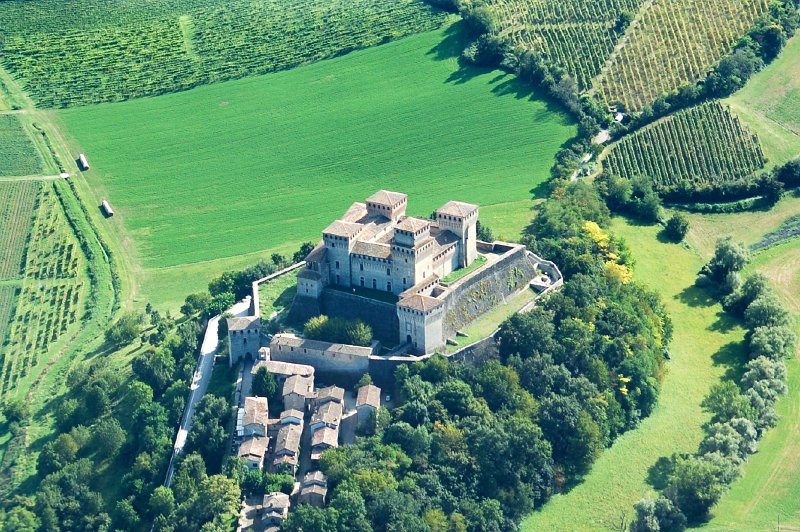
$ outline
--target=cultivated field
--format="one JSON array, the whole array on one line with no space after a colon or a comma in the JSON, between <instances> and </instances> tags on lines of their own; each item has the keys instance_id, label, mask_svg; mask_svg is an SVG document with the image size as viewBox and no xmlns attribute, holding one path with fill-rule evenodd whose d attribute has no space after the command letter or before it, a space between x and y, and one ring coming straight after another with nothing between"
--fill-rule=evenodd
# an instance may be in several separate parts
<instances>
[{"instance_id":1,"label":"cultivated field","mask_svg":"<svg viewBox=\"0 0 800 532\"><path fill-rule=\"evenodd\" d=\"M642 0L489 0L489 6L499 23L499 34L509 39L512 44L537 52L549 61L563 68L574 76L581 88L590 88L594 77L598 75L618 41L619 35L613 27L622 12L636 13Z\"/></svg>"},{"instance_id":2,"label":"cultivated field","mask_svg":"<svg viewBox=\"0 0 800 532\"><path fill-rule=\"evenodd\" d=\"M607 156L604 164L612 174L629 178L643 176L651 178L657 191L670 191L687 184L692 188L713 188L728 181L744 179L763 167L766 161L757 136L749 131L726 107L716 102L710 102L678 113L624 138L613 146Z\"/></svg>"},{"instance_id":3,"label":"cultivated field","mask_svg":"<svg viewBox=\"0 0 800 532\"><path fill-rule=\"evenodd\" d=\"M25 249L29 239L37 202L37 196L41 188L40 182L34 181L15 181L17 182L0 183L0 280L19 278L21 274Z\"/></svg>"},{"instance_id":4,"label":"cultivated field","mask_svg":"<svg viewBox=\"0 0 800 532\"><path fill-rule=\"evenodd\" d=\"M459 24L286 72L199 88L187 93L63 111L61 117L78 148L87 152L94 168L86 174L98 197L108 197L118 213L112 223L123 223L135 245L131 248L145 270L144 300L175 308L189 292L200 290L219 271L254 260L274 250L284 253L296 250L302 241L319 239L320 231L355 200L362 200L372 189L389 188L408 192L411 213L426 216L449 198L481 203L483 220L500 236L515 238L530 219L530 190L545 180L557 149L576 132L568 117L511 76L495 71L460 67L457 58L466 43Z\"/></svg>"},{"instance_id":5,"label":"cultivated field","mask_svg":"<svg viewBox=\"0 0 800 532\"><path fill-rule=\"evenodd\" d=\"M4 35L2 64L19 79L25 90L42 107L61 107L115 101L188 89L199 85L275 71L338 55L437 27L445 20L445 14L417 0L234 0L222 3L198 0L176 0L151 7L152 3L121 6L115 2L42 0L37 2L15 1L5 2L0 13L0 30Z\"/></svg>"},{"instance_id":6,"label":"cultivated field","mask_svg":"<svg viewBox=\"0 0 800 532\"><path fill-rule=\"evenodd\" d=\"M57 349L65 347L61 341L81 318L81 302L86 298L85 260L53 190L53 184L48 184L39 188L35 218L30 236L13 319L8 328L6 341L0 356L0 396L11 393L24 377L34 377L42 371L41 363L49 359ZM27 391L27 386L23 386L20 391Z\"/></svg>"},{"instance_id":7,"label":"cultivated field","mask_svg":"<svg viewBox=\"0 0 800 532\"><path fill-rule=\"evenodd\" d=\"M739 117L754 131L758 133L770 164L781 164L800 155L800 35L792 38L776 60L748 81L745 87L726 100Z\"/></svg>"},{"instance_id":8,"label":"cultivated field","mask_svg":"<svg viewBox=\"0 0 800 532\"><path fill-rule=\"evenodd\" d=\"M755 20L768 9L769 0L656 0L644 5L636 23L627 34L625 46L612 58L610 67L597 88L607 102L622 102L628 110L638 110L651 103L662 94L675 89L683 82L694 82L704 77L709 69L748 31Z\"/></svg>"},{"instance_id":9,"label":"cultivated field","mask_svg":"<svg viewBox=\"0 0 800 532\"><path fill-rule=\"evenodd\" d=\"M18 117L12 114L0 114L0 176L28 176L42 173L42 160L30 138L23 127Z\"/></svg>"}]
</instances>

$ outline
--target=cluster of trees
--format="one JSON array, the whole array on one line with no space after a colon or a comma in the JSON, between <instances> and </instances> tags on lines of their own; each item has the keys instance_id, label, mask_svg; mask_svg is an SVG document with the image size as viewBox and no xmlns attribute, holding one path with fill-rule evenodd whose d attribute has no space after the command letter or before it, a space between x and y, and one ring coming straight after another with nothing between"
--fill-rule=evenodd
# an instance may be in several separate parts
<instances>
[{"instance_id":1,"label":"cluster of trees","mask_svg":"<svg viewBox=\"0 0 800 532\"><path fill-rule=\"evenodd\" d=\"M741 473L742 464L757 450L759 440L765 431L775 425L778 419L773 405L786 391L787 369L783 359L794 355L797 341L792 325L792 316L780 303L763 275L753 274L743 284L736 281L748 258L745 248L728 240L719 241L714 256L703 270L704 283L712 282L723 296L723 305L726 311L742 319L748 331L745 340L749 359L738 384L729 380L714 384L701 405L713 417L705 427L706 434L696 454L674 456L668 461L664 473L667 482L657 500L645 499L636 504L637 518L630 528L634 531L682 530L687 524L702 521L727 488Z\"/></svg>"},{"instance_id":2,"label":"cluster of trees","mask_svg":"<svg viewBox=\"0 0 800 532\"><path fill-rule=\"evenodd\" d=\"M309 339L363 346L368 346L372 343L373 333L372 328L367 324L360 320L354 319L354 320L337 317L330 318L326 315L319 315L308 320L304 327L304 336Z\"/></svg>"},{"instance_id":3,"label":"cluster of trees","mask_svg":"<svg viewBox=\"0 0 800 532\"><path fill-rule=\"evenodd\" d=\"M395 410L381 410L369 433L353 444L324 452L320 467L328 476L332 503L323 510L300 504L284 524L285 530L446 530L493 531L512 529L520 518L546 501L551 495L579 481L604 448L650 413L657 399L671 325L658 297L608 268L608 263L623 267L620 257L628 254L622 243L604 233L610 214L594 189L582 183L559 188L530 227L527 242L537 251L558 249L567 274L566 284L531 313L513 316L501 326L498 357L476 366L434 357L426 362L398 367L395 373Z\"/></svg>"},{"instance_id":4,"label":"cluster of trees","mask_svg":"<svg viewBox=\"0 0 800 532\"><path fill-rule=\"evenodd\" d=\"M611 131L613 136L617 138L672 112L692 106L706 99L724 98L744 86L749 78L777 57L785 44L794 34L800 22L799 5L798 0L777 0L770 3L769 11L759 18L747 34L718 63L705 79L695 83L684 82L675 90L660 97L650 106L645 107L626 125L614 124Z\"/></svg>"},{"instance_id":5,"label":"cluster of trees","mask_svg":"<svg viewBox=\"0 0 800 532\"><path fill-rule=\"evenodd\" d=\"M121 345L142 338L142 351L132 362L133 375L129 376L102 357L76 367L67 375L69 392L54 403L53 414L58 434L44 445L37 459L37 473L40 481L35 499L16 499L1 520L4 526L16 530L132 530L147 528L154 522L154 530L226 530L238 509L239 488L237 481L225 475L209 475L200 451L219 462L225 453L214 447L220 433L204 427L212 425L213 413L220 413L219 402L224 402L225 415L230 419L230 410L225 401L212 396L202 401L198 411L202 436L192 435L189 449L199 451L182 459L171 490L162 486L172 449L174 434L184 408L202 329L197 319L185 319L178 325L168 314L163 316L148 306L146 313L125 315L120 319L122 334L116 333ZM9 404L4 410L5 416L24 415L24 405ZM109 478L115 484L113 500L105 499Z\"/></svg>"}]
</instances>

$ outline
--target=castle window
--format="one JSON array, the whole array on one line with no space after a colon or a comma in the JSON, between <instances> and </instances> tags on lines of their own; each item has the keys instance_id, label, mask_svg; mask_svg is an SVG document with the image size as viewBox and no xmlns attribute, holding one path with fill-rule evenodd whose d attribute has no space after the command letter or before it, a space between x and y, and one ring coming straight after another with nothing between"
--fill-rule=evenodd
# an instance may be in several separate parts
<instances>
[{"instance_id":1,"label":"castle window","mask_svg":"<svg viewBox=\"0 0 800 532\"><path fill-rule=\"evenodd\" d=\"M391 292L392 288L391 281L388 281L387 284L387 291Z\"/></svg>"},{"instance_id":2,"label":"castle window","mask_svg":"<svg viewBox=\"0 0 800 532\"><path fill-rule=\"evenodd\" d=\"M335 261L335 268L338 269L340 268L340 264L339 261Z\"/></svg>"},{"instance_id":3,"label":"castle window","mask_svg":"<svg viewBox=\"0 0 800 532\"><path fill-rule=\"evenodd\" d=\"M374 279L372 281L372 287L373 289L377 289L377 281L378 280Z\"/></svg>"},{"instance_id":4,"label":"castle window","mask_svg":"<svg viewBox=\"0 0 800 532\"><path fill-rule=\"evenodd\" d=\"M386 273L387 271L387 276L390 276L391 274L390 268L387 268Z\"/></svg>"},{"instance_id":5,"label":"castle window","mask_svg":"<svg viewBox=\"0 0 800 532\"><path fill-rule=\"evenodd\" d=\"M407 282L405 276L402 280L403 286L404 287L406 286Z\"/></svg>"},{"instance_id":6,"label":"castle window","mask_svg":"<svg viewBox=\"0 0 800 532\"><path fill-rule=\"evenodd\" d=\"M360 266L360 271L363 271L364 269L363 263L362 263L358 266Z\"/></svg>"},{"instance_id":7,"label":"castle window","mask_svg":"<svg viewBox=\"0 0 800 532\"><path fill-rule=\"evenodd\" d=\"M366 278L362 277L360 279L360 286L363 287L365 286L365 279Z\"/></svg>"}]
</instances>

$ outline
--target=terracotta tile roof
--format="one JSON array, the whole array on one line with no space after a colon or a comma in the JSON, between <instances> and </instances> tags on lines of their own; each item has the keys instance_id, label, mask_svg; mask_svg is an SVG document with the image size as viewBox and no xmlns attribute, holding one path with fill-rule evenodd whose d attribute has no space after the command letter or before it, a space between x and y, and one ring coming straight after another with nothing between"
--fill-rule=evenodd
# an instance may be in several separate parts
<instances>
[{"instance_id":1,"label":"terracotta tile roof","mask_svg":"<svg viewBox=\"0 0 800 532\"><path fill-rule=\"evenodd\" d=\"M379 387L372 385L365 385L358 389L356 406L368 405L376 408L380 408L380 398L381 390Z\"/></svg>"},{"instance_id":2,"label":"terracotta tile roof","mask_svg":"<svg viewBox=\"0 0 800 532\"><path fill-rule=\"evenodd\" d=\"M313 386L313 381L311 378L298 375L293 375L285 380L281 395L285 396L291 394L297 394L305 397L309 397L311 393L311 389Z\"/></svg>"},{"instance_id":3,"label":"terracotta tile roof","mask_svg":"<svg viewBox=\"0 0 800 532\"><path fill-rule=\"evenodd\" d=\"M343 404L331 401L324 404L317 408L313 414L311 420L311 424L322 423L327 426L332 427L338 427L342 417L343 411L342 405Z\"/></svg>"},{"instance_id":4,"label":"terracotta tile roof","mask_svg":"<svg viewBox=\"0 0 800 532\"><path fill-rule=\"evenodd\" d=\"M275 452L277 454L283 452L291 454L297 454L299 448L302 431L302 427L292 424L281 426L276 437Z\"/></svg>"},{"instance_id":5,"label":"terracotta tile roof","mask_svg":"<svg viewBox=\"0 0 800 532\"><path fill-rule=\"evenodd\" d=\"M269 438L265 437L251 437L244 441L239 447L238 456L244 458L250 457L262 460L265 455L268 444Z\"/></svg>"},{"instance_id":6,"label":"terracotta tile roof","mask_svg":"<svg viewBox=\"0 0 800 532\"><path fill-rule=\"evenodd\" d=\"M380 190L368 197L366 201L372 203L383 205L392 206L407 198L407 194L384 190Z\"/></svg>"},{"instance_id":7,"label":"terracotta tile roof","mask_svg":"<svg viewBox=\"0 0 800 532\"><path fill-rule=\"evenodd\" d=\"M368 216L368 211L365 204L360 202L354 202L351 206L342 217L341 220L347 222L359 222L363 219Z\"/></svg>"},{"instance_id":8,"label":"terracotta tile roof","mask_svg":"<svg viewBox=\"0 0 800 532\"><path fill-rule=\"evenodd\" d=\"M327 486L327 477L322 471L316 470L305 473L302 483L303 486L316 485L323 486Z\"/></svg>"},{"instance_id":9,"label":"terracotta tile roof","mask_svg":"<svg viewBox=\"0 0 800 532\"><path fill-rule=\"evenodd\" d=\"M426 227L430 227L431 224L429 220L413 217L406 217L398 223L396 227L397 229L411 232L415 232L421 229L425 229Z\"/></svg>"},{"instance_id":10,"label":"terracotta tile roof","mask_svg":"<svg viewBox=\"0 0 800 532\"><path fill-rule=\"evenodd\" d=\"M336 220L329 225L323 232L323 234L346 237L353 237L360 233L363 228L363 225L359 223L348 222L339 220Z\"/></svg>"},{"instance_id":11,"label":"terracotta tile roof","mask_svg":"<svg viewBox=\"0 0 800 532\"><path fill-rule=\"evenodd\" d=\"M323 262L325 258L327 252L323 242L320 242L305 258L306 262Z\"/></svg>"},{"instance_id":12,"label":"terracotta tile roof","mask_svg":"<svg viewBox=\"0 0 800 532\"><path fill-rule=\"evenodd\" d=\"M283 512L283 510L288 509L290 505L290 500L289 495L279 492L275 492L264 495L262 506L262 508L269 512Z\"/></svg>"},{"instance_id":13,"label":"terracotta tile roof","mask_svg":"<svg viewBox=\"0 0 800 532\"><path fill-rule=\"evenodd\" d=\"M271 346L293 347L296 349L301 349L305 348L320 351L326 351L352 355L365 356L372 354L372 349L368 347L364 347L345 344L332 343L302 338L289 334L275 334L271 342Z\"/></svg>"},{"instance_id":14,"label":"terracotta tile roof","mask_svg":"<svg viewBox=\"0 0 800 532\"><path fill-rule=\"evenodd\" d=\"M245 330L249 328L254 327L260 326L260 317L250 316L245 317L239 317L227 318L228 331L234 331Z\"/></svg>"},{"instance_id":15,"label":"terracotta tile roof","mask_svg":"<svg viewBox=\"0 0 800 532\"><path fill-rule=\"evenodd\" d=\"M477 205L456 201L450 201L435 211L440 214L455 216L465 217L478 209Z\"/></svg>"},{"instance_id":16,"label":"terracotta tile roof","mask_svg":"<svg viewBox=\"0 0 800 532\"><path fill-rule=\"evenodd\" d=\"M387 244L381 244L373 242L369 242L358 240L353 247L352 253L355 254L378 258L383 259L387 259L391 258L391 247Z\"/></svg>"},{"instance_id":17,"label":"terracotta tile roof","mask_svg":"<svg viewBox=\"0 0 800 532\"><path fill-rule=\"evenodd\" d=\"M312 447L324 446L327 447L338 447L338 440L339 432L338 428L334 429L328 427L324 427L314 432L312 439Z\"/></svg>"},{"instance_id":18,"label":"terracotta tile roof","mask_svg":"<svg viewBox=\"0 0 800 532\"><path fill-rule=\"evenodd\" d=\"M271 360L260 360L252 368L251 372L254 376L260 367L265 367L268 372L278 375L284 376L299 375L307 377L313 377L314 373L314 368L311 366Z\"/></svg>"},{"instance_id":19,"label":"terracotta tile roof","mask_svg":"<svg viewBox=\"0 0 800 532\"><path fill-rule=\"evenodd\" d=\"M302 411L294 409L289 409L283 411L280 415L280 420L282 421L289 417L296 417L302 422L304 415Z\"/></svg>"},{"instance_id":20,"label":"terracotta tile roof","mask_svg":"<svg viewBox=\"0 0 800 532\"><path fill-rule=\"evenodd\" d=\"M398 307L419 311L426 312L438 307L443 304L443 301L433 297L417 294L402 299L397 303Z\"/></svg>"},{"instance_id":21,"label":"terracotta tile roof","mask_svg":"<svg viewBox=\"0 0 800 532\"><path fill-rule=\"evenodd\" d=\"M254 423L266 426L269 417L268 414L268 400L264 397L246 397L244 407L243 425L246 426Z\"/></svg>"},{"instance_id":22,"label":"terracotta tile roof","mask_svg":"<svg viewBox=\"0 0 800 532\"><path fill-rule=\"evenodd\" d=\"M339 403L343 402L344 398L344 394L345 390L343 388L333 385L335 386L331 386L319 389L317 393L317 403L320 404L326 401L334 401Z\"/></svg>"}]
</instances>

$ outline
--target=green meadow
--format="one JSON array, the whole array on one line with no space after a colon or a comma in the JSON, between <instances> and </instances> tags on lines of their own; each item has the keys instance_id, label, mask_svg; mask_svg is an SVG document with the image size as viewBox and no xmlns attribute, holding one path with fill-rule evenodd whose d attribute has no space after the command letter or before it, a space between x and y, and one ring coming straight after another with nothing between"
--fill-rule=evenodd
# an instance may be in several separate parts
<instances>
[{"instance_id":1,"label":"green meadow","mask_svg":"<svg viewBox=\"0 0 800 532\"><path fill-rule=\"evenodd\" d=\"M187 293L202 288L213 275L226 268L239 267L275 251L292 252L302 241L318 239L321 230L349 206L380 187L408 192L410 213L425 216L449 198L481 204L481 217L500 237L514 239L531 218L532 189L546 180L557 149L577 131L570 118L557 107L503 71L463 67L457 58L466 43L460 23L445 28L289 71L198 88L187 92L125 102L85 107L59 112L75 149L86 151L93 169L84 174L97 198L107 197L117 212L113 223L123 224L143 279L138 300L174 309Z\"/></svg>"},{"instance_id":2,"label":"green meadow","mask_svg":"<svg viewBox=\"0 0 800 532\"><path fill-rule=\"evenodd\" d=\"M521 531L556 530L617 530L624 521L630 522L634 513L633 504L648 493L655 492L649 481L651 469L658 459L676 453L695 451L703 436L701 426L709 417L701 411L700 403L711 385L723 376L730 364L735 364L742 356L740 345L744 332L727 317L721 307L702 290L693 286L695 276L705 259L696 252L681 245L660 242L657 236L660 226L640 226L619 218L613 223L612 232L626 240L635 257L635 280L660 293L674 323L674 337L669 347L671 358L656 409L637 428L619 437L611 448L604 451L583 481L567 493L555 496L539 511L532 514L521 523Z\"/></svg>"},{"instance_id":3,"label":"green meadow","mask_svg":"<svg viewBox=\"0 0 800 532\"><path fill-rule=\"evenodd\" d=\"M745 87L726 100L735 112L759 136L766 156L772 164L780 164L800 155L800 35L792 38L776 60L747 82Z\"/></svg>"}]
</instances>

